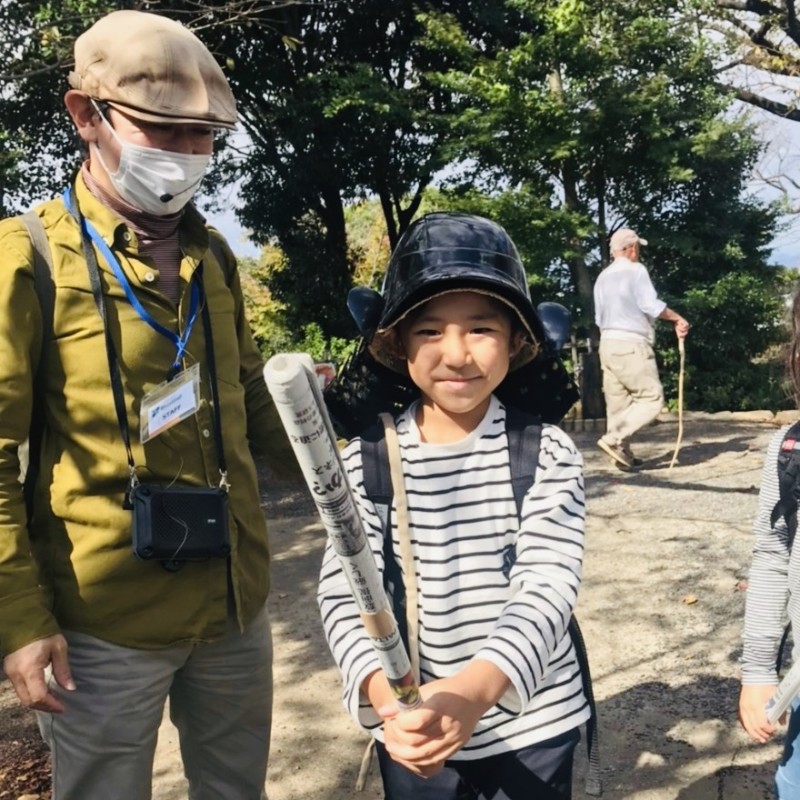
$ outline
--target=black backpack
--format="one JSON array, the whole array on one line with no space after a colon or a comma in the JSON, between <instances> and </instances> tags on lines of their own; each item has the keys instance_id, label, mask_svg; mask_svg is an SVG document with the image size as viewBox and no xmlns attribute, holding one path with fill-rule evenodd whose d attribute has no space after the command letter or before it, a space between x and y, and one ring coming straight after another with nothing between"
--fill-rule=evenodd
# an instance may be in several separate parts
<instances>
[{"instance_id":1,"label":"black backpack","mask_svg":"<svg viewBox=\"0 0 800 800\"><path fill-rule=\"evenodd\" d=\"M772 511L770 522L773 528L779 518L783 517L787 525L789 536L789 547L791 551L797 529L798 521L798 503L800 503L800 421L797 421L786 431L779 450L777 466L778 472L779 499Z\"/></svg>"},{"instance_id":2,"label":"black backpack","mask_svg":"<svg viewBox=\"0 0 800 800\"><path fill-rule=\"evenodd\" d=\"M405 606L405 592L401 570L394 557L390 516L393 494L384 426L379 420L361 434L361 450L363 470L364 490L374 505L381 520L384 534L384 585L391 600L399 631L404 642L408 646ZM513 493L519 516L526 492L534 482L540 445L541 425L539 419L512 406L506 406L506 424L509 449ZM584 691L590 707L590 717L586 725L587 751L589 763L585 781L585 792L595 797L602 794L597 727L597 714L586 647L576 619L572 615L568 628L581 672Z\"/></svg>"},{"instance_id":3,"label":"black backpack","mask_svg":"<svg viewBox=\"0 0 800 800\"><path fill-rule=\"evenodd\" d=\"M788 531L788 545L791 552L798 525L798 505L800 501L800 420L791 425L784 435L778 454L777 464L779 499L773 508L769 522L773 528L780 517L784 518ZM791 632L791 623L786 626L780 643L776 660L776 669L780 672L788 638Z\"/></svg>"}]
</instances>

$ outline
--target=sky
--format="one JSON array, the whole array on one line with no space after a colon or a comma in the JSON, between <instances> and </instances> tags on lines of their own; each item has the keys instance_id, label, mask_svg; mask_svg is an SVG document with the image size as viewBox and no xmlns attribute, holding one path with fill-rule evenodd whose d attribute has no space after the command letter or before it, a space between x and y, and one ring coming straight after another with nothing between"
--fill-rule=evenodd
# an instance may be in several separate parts
<instances>
[{"instance_id":1,"label":"sky","mask_svg":"<svg viewBox=\"0 0 800 800\"><path fill-rule=\"evenodd\" d=\"M209 223L220 230L234 252L239 257L252 257L257 258L261 249L250 241L246 232L237 221L234 209L228 206L224 212L209 213L207 217Z\"/></svg>"},{"instance_id":2,"label":"sky","mask_svg":"<svg viewBox=\"0 0 800 800\"><path fill-rule=\"evenodd\" d=\"M789 267L800 267L800 122L792 122L743 102L734 102L732 109L735 113L743 112L756 127L758 137L766 147L760 162L756 164L750 186L750 190L766 201L784 200L795 212L786 215L783 221L783 229L774 240L771 262ZM731 82L764 97L792 107L796 106L800 95L800 80L793 76L782 76L740 63L726 74ZM781 45L789 53L796 53L797 49L786 39L781 39ZM752 29L758 29L757 19L749 19Z\"/></svg>"},{"instance_id":3,"label":"sky","mask_svg":"<svg viewBox=\"0 0 800 800\"><path fill-rule=\"evenodd\" d=\"M759 112L760 121L759 125L760 135L766 146L764 157L756 167L752 188L758 196L768 201L777 200L783 196L796 211L783 219L784 230L775 238L771 262L790 267L800 267L800 122L791 122L766 113Z\"/></svg>"}]
</instances>

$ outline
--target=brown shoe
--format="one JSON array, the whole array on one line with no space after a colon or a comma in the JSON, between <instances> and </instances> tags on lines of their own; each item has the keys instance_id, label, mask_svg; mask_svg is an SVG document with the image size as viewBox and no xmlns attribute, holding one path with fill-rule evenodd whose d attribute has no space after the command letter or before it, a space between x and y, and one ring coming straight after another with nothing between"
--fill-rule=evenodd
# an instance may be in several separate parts
<instances>
[{"instance_id":1,"label":"brown shoe","mask_svg":"<svg viewBox=\"0 0 800 800\"><path fill-rule=\"evenodd\" d=\"M622 447L618 445L611 445L602 438L597 441L598 447L606 453L614 462L617 467L625 471L631 471L634 467L633 461L627 455Z\"/></svg>"}]
</instances>

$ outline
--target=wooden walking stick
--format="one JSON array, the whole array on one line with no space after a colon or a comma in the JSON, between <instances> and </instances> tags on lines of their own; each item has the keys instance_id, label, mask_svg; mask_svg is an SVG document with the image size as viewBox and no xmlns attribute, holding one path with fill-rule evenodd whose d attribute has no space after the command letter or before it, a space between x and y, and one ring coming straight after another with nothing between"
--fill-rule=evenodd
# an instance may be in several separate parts
<instances>
[{"instance_id":1,"label":"wooden walking stick","mask_svg":"<svg viewBox=\"0 0 800 800\"><path fill-rule=\"evenodd\" d=\"M680 359L678 385L678 431L675 449L669 467L668 474L670 474L676 461L681 445L683 434L683 403L684 381L685 353L685 337L679 337L678 342Z\"/></svg>"}]
</instances>

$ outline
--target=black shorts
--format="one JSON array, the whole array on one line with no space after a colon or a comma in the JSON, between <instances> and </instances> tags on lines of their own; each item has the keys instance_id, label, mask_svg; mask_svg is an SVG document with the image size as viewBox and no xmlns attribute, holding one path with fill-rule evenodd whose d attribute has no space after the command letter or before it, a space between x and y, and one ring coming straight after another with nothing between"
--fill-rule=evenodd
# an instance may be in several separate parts
<instances>
[{"instance_id":1,"label":"black shorts","mask_svg":"<svg viewBox=\"0 0 800 800\"><path fill-rule=\"evenodd\" d=\"M385 793L385 800L570 800L574 751L580 739L580 731L576 728L566 733L524 749L471 761L447 761L443 770L429 779L420 778L401 765L392 760L381 742L375 741Z\"/></svg>"}]
</instances>

